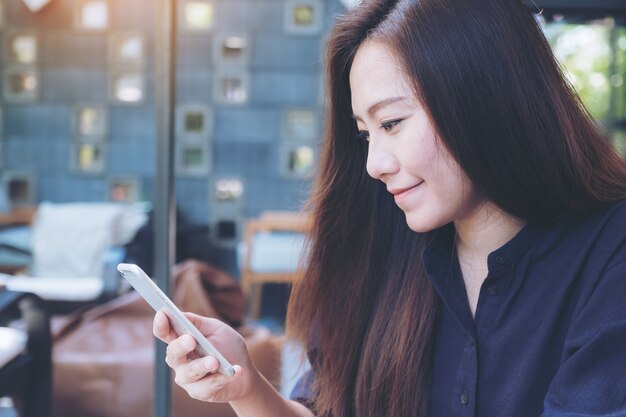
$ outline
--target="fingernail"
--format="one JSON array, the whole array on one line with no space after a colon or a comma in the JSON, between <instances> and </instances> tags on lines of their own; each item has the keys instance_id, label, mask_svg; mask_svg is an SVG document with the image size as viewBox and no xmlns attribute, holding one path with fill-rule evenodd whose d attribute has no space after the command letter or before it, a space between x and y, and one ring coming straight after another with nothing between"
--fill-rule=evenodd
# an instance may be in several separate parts
<instances>
[{"instance_id":1,"label":"fingernail","mask_svg":"<svg viewBox=\"0 0 626 417\"><path fill-rule=\"evenodd\" d=\"M216 365L215 364L216 362L214 358L210 357L204 361L204 366L208 371L214 370Z\"/></svg>"},{"instance_id":2,"label":"fingernail","mask_svg":"<svg viewBox=\"0 0 626 417\"><path fill-rule=\"evenodd\" d=\"M164 315L161 311L157 312L155 320L157 325L164 325L166 320Z\"/></svg>"}]
</instances>

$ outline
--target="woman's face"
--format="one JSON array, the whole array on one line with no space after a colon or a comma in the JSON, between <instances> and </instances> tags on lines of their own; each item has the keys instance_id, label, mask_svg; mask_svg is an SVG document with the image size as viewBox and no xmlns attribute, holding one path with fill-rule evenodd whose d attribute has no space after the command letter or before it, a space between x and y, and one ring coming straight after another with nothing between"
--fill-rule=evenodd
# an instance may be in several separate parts
<instances>
[{"instance_id":1,"label":"woman's face","mask_svg":"<svg viewBox=\"0 0 626 417\"><path fill-rule=\"evenodd\" d=\"M369 140L367 170L370 176L383 182L399 207L404 211L409 228L417 232L431 231L452 221L456 221L472 215L481 205L473 185L456 162L438 141L433 126L424 109L415 96L410 82L389 48L379 42L366 39L357 50L350 73L350 83L353 114L360 132L357 140Z\"/></svg>"}]
</instances>

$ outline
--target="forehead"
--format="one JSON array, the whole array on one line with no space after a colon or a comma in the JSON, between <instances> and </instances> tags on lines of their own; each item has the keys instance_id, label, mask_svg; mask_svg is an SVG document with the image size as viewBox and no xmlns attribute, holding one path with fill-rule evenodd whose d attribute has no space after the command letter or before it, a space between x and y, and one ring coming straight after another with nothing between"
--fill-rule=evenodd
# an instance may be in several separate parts
<instances>
[{"instance_id":1,"label":"forehead","mask_svg":"<svg viewBox=\"0 0 626 417\"><path fill-rule=\"evenodd\" d=\"M378 101L394 96L414 96L407 76L399 61L393 51L382 42L366 40L358 48L353 61L350 72L350 86L354 111L358 112L355 107L368 106Z\"/></svg>"}]
</instances>

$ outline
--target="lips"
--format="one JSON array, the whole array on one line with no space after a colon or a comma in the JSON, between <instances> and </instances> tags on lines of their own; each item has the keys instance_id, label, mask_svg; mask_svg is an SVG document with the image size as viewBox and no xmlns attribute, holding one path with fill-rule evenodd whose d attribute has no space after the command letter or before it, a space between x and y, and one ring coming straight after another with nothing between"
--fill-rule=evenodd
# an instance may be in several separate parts
<instances>
[{"instance_id":1,"label":"lips","mask_svg":"<svg viewBox=\"0 0 626 417\"><path fill-rule=\"evenodd\" d=\"M401 188L389 189L388 191L396 197L401 195L411 190L412 190L418 186L423 183L423 181L415 185L409 187Z\"/></svg>"}]
</instances>

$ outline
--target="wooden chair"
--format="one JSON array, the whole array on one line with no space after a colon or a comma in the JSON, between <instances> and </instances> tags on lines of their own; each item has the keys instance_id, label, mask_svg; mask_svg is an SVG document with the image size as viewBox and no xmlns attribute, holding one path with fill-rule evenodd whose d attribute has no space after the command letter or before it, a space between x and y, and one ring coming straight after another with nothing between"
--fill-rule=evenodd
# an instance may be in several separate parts
<instances>
[{"instance_id":1,"label":"wooden chair","mask_svg":"<svg viewBox=\"0 0 626 417\"><path fill-rule=\"evenodd\" d=\"M271 233L294 234L293 240L298 234L305 235L310 232L310 218L307 213L280 211L269 211L261 214L259 218L248 220L246 224L245 239L246 251L243 262L241 276L242 289L250 299L250 315L254 318L258 318L261 312L262 290L264 283L283 283L290 284L295 280L299 272L298 270L288 271L256 271L253 264L254 254L260 249L256 246L255 235L262 233Z\"/></svg>"}]
</instances>

